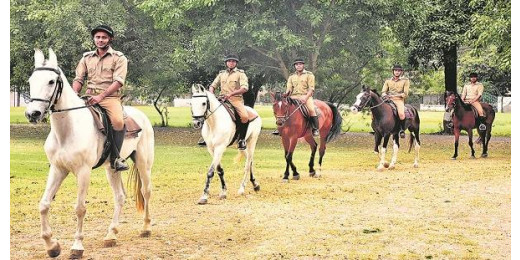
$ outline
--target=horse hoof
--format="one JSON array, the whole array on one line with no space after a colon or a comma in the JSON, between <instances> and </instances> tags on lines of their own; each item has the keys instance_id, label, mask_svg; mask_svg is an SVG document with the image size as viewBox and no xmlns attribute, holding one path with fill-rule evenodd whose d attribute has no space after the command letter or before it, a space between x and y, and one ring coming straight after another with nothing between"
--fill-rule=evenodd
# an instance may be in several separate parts
<instances>
[{"instance_id":1,"label":"horse hoof","mask_svg":"<svg viewBox=\"0 0 520 260\"><path fill-rule=\"evenodd\" d=\"M487 158L488 156L488 154L483 154L482 153L481 158Z\"/></svg>"},{"instance_id":2,"label":"horse hoof","mask_svg":"<svg viewBox=\"0 0 520 260\"><path fill-rule=\"evenodd\" d=\"M260 185L256 185L255 187L254 185L254 191L256 192L260 191Z\"/></svg>"},{"instance_id":3,"label":"horse hoof","mask_svg":"<svg viewBox=\"0 0 520 260\"><path fill-rule=\"evenodd\" d=\"M391 170L395 169L395 165L392 165L387 167L390 171Z\"/></svg>"},{"instance_id":4,"label":"horse hoof","mask_svg":"<svg viewBox=\"0 0 520 260\"><path fill-rule=\"evenodd\" d=\"M115 239L106 239L108 240L104 240L104 247L112 247L116 246L117 242L117 240Z\"/></svg>"},{"instance_id":5,"label":"horse hoof","mask_svg":"<svg viewBox=\"0 0 520 260\"><path fill-rule=\"evenodd\" d=\"M386 168L382 167L377 167L377 170L380 172L384 170Z\"/></svg>"},{"instance_id":6,"label":"horse hoof","mask_svg":"<svg viewBox=\"0 0 520 260\"><path fill-rule=\"evenodd\" d=\"M452 160L456 160L456 157L451 157Z\"/></svg>"},{"instance_id":7,"label":"horse hoof","mask_svg":"<svg viewBox=\"0 0 520 260\"><path fill-rule=\"evenodd\" d=\"M53 258L59 256L61 252L61 247L59 243L57 242L55 242L55 243L52 248L52 249L47 250L47 255L48 253L49 257Z\"/></svg>"},{"instance_id":8,"label":"horse hoof","mask_svg":"<svg viewBox=\"0 0 520 260\"><path fill-rule=\"evenodd\" d=\"M316 171L311 171L313 172L309 172L309 176L312 177L314 177L316 175Z\"/></svg>"},{"instance_id":9,"label":"horse hoof","mask_svg":"<svg viewBox=\"0 0 520 260\"><path fill-rule=\"evenodd\" d=\"M295 180L299 180L300 179L300 175L294 175L292 179Z\"/></svg>"},{"instance_id":10,"label":"horse hoof","mask_svg":"<svg viewBox=\"0 0 520 260\"><path fill-rule=\"evenodd\" d=\"M420 166L418 164L414 164L413 166L414 168L418 168Z\"/></svg>"},{"instance_id":11,"label":"horse hoof","mask_svg":"<svg viewBox=\"0 0 520 260\"><path fill-rule=\"evenodd\" d=\"M80 250L72 249L70 255L69 259L81 259L83 255L84 250Z\"/></svg>"},{"instance_id":12,"label":"horse hoof","mask_svg":"<svg viewBox=\"0 0 520 260\"><path fill-rule=\"evenodd\" d=\"M227 198L227 195L223 194L218 197L220 198L218 199L223 200Z\"/></svg>"},{"instance_id":13,"label":"horse hoof","mask_svg":"<svg viewBox=\"0 0 520 260\"><path fill-rule=\"evenodd\" d=\"M200 199L198 202L199 205L203 205L207 204L208 200L206 199Z\"/></svg>"},{"instance_id":14,"label":"horse hoof","mask_svg":"<svg viewBox=\"0 0 520 260\"><path fill-rule=\"evenodd\" d=\"M143 230L142 232L141 230L140 237L144 238L145 237L150 237L151 235L151 231L149 230Z\"/></svg>"},{"instance_id":15,"label":"horse hoof","mask_svg":"<svg viewBox=\"0 0 520 260\"><path fill-rule=\"evenodd\" d=\"M476 159L476 157L475 156L471 156L470 159Z\"/></svg>"},{"instance_id":16,"label":"horse hoof","mask_svg":"<svg viewBox=\"0 0 520 260\"><path fill-rule=\"evenodd\" d=\"M289 181L289 180L284 178L283 180L282 178L282 183L288 183Z\"/></svg>"}]
</instances>

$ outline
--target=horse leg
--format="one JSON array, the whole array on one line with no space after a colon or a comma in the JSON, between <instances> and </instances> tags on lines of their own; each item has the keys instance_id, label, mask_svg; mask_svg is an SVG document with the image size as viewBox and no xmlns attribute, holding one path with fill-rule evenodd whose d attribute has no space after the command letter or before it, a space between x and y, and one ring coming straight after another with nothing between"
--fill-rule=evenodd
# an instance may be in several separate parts
<instances>
[{"instance_id":1,"label":"horse leg","mask_svg":"<svg viewBox=\"0 0 520 260\"><path fill-rule=\"evenodd\" d=\"M136 187L141 186L140 190L135 190L137 198L136 200L138 212L142 208L144 211L143 225L142 229L140 233L140 237L149 237L151 234L151 219L149 210L149 206L152 189L151 176L151 170L153 162L153 156L149 156L149 158L145 158L137 157L135 161L134 169L138 170L131 172L139 176L134 176L136 183ZM138 156L146 154L142 151L137 151ZM149 155L149 152L145 153ZM143 203L139 203L140 200ZM140 184L137 182L140 181Z\"/></svg>"},{"instance_id":2,"label":"horse leg","mask_svg":"<svg viewBox=\"0 0 520 260\"><path fill-rule=\"evenodd\" d=\"M254 177L253 170L253 159L257 141L258 139L258 135L252 135L250 139L248 141L246 152L246 160L244 172L244 176L240 187L238 193L240 195L244 194L245 190L246 182L246 177L249 172L250 178L250 180L253 186L254 191L258 191L260 190L260 186L256 181Z\"/></svg>"},{"instance_id":3,"label":"horse leg","mask_svg":"<svg viewBox=\"0 0 520 260\"><path fill-rule=\"evenodd\" d=\"M321 168L324 155L325 155L326 147L326 136L322 136L320 139L319 156L319 170L315 177L319 177L319 172L321 172Z\"/></svg>"},{"instance_id":4,"label":"horse leg","mask_svg":"<svg viewBox=\"0 0 520 260\"><path fill-rule=\"evenodd\" d=\"M71 249L70 259L78 259L82 257L84 249L82 242L84 238L82 228L83 230L83 223L86 212L86 207L85 202L88 189L90 182L90 175L91 171L90 167L86 166L78 170L77 175L78 188L77 197L77 202L75 206L76 213L77 217L77 229L74 237L75 240Z\"/></svg>"},{"instance_id":5,"label":"horse leg","mask_svg":"<svg viewBox=\"0 0 520 260\"><path fill-rule=\"evenodd\" d=\"M474 150L472 138L473 138L473 131L470 129L468 132L468 143L471 149L471 159L475 159L475 150ZM485 141L484 139L483 141Z\"/></svg>"},{"instance_id":6,"label":"horse leg","mask_svg":"<svg viewBox=\"0 0 520 260\"><path fill-rule=\"evenodd\" d=\"M289 144L289 140L287 140L284 138L282 138L282 142L284 147L284 157L286 161L286 168L284 174L284 176L282 180L284 182L288 182L289 174L289 169L290 163L287 159L288 155Z\"/></svg>"},{"instance_id":7,"label":"horse leg","mask_svg":"<svg viewBox=\"0 0 520 260\"><path fill-rule=\"evenodd\" d=\"M396 134L394 135L393 136L393 152L391 161L389 166L388 169L395 169L395 165L397 160L398 151L400 146L399 140L399 136Z\"/></svg>"},{"instance_id":8,"label":"horse leg","mask_svg":"<svg viewBox=\"0 0 520 260\"><path fill-rule=\"evenodd\" d=\"M310 177L314 177L316 173L315 169L314 168L314 163L315 155L317 148L317 144L313 137L311 135L307 135L306 134L305 139L309 144L311 148L311 154L309 164L309 175Z\"/></svg>"},{"instance_id":9,"label":"horse leg","mask_svg":"<svg viewBox=\"0 0 520 260\"><path fill-rule=\"evenodd\" d=\"M224 171L220 164L216 167L219 178L221 182L221 192L219 196L219 199L226 199L227 197L227 188L224 177Z\"/></svg>"},{"instance_id":10,"label":"horse leg","mask_svg":"<svg viewBox=\"0 0 520 260\"><path fill-rule=\"evenodd\" d=\"M379 155L379 147L381 143L382 138L383 136L377 132L375 132L374 135L375 146L374 147L374 153L378 155Z\"/></svg>"},{"instance_id":11,"label":"horse leg","mask_svg":"<svg viewBox=\"0 0 520 260\"><path fill-rule=\"evenodd\" d=\"M385 167L385 159L386 153L387 147L386 149L390 136L391 135L385 135L383 140L383 144L380 153L380 162L377 168L378 171L382 171Z\"/></svg>"},{"instance_id":12,"label":"horse leg","mask_svg":"<svg viewBox=\"0 0 520 260\"><path fill-rule=\"evenodd\" d=\"M51 164L50 168L47 182L45 191L40 201L39 207L41 222L41 236L44 240L46 245L47 254L51 257L55 257L59 256L61 252L61 248L59 243L56 239L52 239L52 231L49 222L48 215L51 203L54 197L68 173L67 171L59 169L55 166Z\"/></svg>"},{"instance_id":13,"label":"horse leg","mask_svg":"<svg viewBox=\"0 0 520 260\"><path fill-rule=\"evenodd\" d=\"M118 232L119 220L124 204L126 198L121 177L121 174L110 167L106 167L105 171L107 179L112 189L114 198L114 209L112 221L109 226L108 231L104 239L104 247L112 247L116 245L117 238L116 235Z\"/></svg>"},{"instance_id":14,"label":"horse leg","mask_svg":"<svg viewBox=\"0 0 520 260\"><path fill-rule=\"evenodd\" d=\"M287 155L287 159L290 165L293 172L293 180L299 180L300 178L300 176L295 165L292 160L292 158L297 142L297 138L293 138L290 142L289 150Z\"/></svg>"},{"instance_id":15,"label":"horse leg","mask_svg":"<svg viewBox=\"0 0 520 260\"><path fill-rule=\"evenodd\" d=\"M205 187L202 195L198 202L198 204L202 205L207 203L209 196L209 191L211 179L213 178L214 174L215 167L220 164L221 159L224 151L225 150L225 146L220 145L220 146L215 147L213 151L213 159L207 173L207 177Z\"/></svg>"},{"instance_id":16,"label":"horse leg","mask_svg":"<svg viewBox=\"0 0 520 260\"><path fill-rule=\"evenodd\" d=\"M414 167L414 168L418 168L419 166L419 157L420 143L419 134L419 130L415 130L414 132L415 144L414 151L415 149Z\"/></svg>"},{"instance_id":17,"label":"horse leg","mask_svg":"<svg viewBox=\"0 0 520 260\"><path fill-rule=\"evenodd\" d=\"M489 124L486 131L485 138L483 140L483 151L481 157L484 158L488 157L488 144L491 137L491 130L492 124Z\"/></svg>"},{"instance_id":18,"label":"horse leg","mask_svg":"<svg viewBox=\"0 0 520 260\"><path fill-rule=\"evenodd\" d=\"M454 146L454 154L451 159L456 160L456 159L458 155L458 149L460 133L460 129L456 128L454 128L454 139L455 137Z\"/></svg>"}]
</instances>

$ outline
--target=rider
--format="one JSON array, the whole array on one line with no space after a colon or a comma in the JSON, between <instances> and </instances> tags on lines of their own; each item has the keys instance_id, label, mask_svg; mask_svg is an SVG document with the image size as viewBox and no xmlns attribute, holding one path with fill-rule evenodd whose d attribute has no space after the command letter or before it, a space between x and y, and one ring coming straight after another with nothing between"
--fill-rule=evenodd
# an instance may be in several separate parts
<instances>
[{"instance_id":1,"label":"rider","mask_svg":"<svg viewBox=\"0 0 520 260\"><path fill-rule=\"evenodd\" d=\"M315 89L315 77L312 72L305 70L304 67L305 62L302 58L298 58L294 60L293 65L296 71L291 75L289 77L287 81L285 96L293 96L293 98L300 99L306 106L308 111L311 119L312 136L319 136L319 121L316 112L314 103L313 96ZM276 130L272 134L278 135L280 133Z\"/></svg>"},{"instance_id":2,"label":"rider","mask_svg":"<svg viewBox=\"0 0 520 260\"><path fill-rule=\"evenodd\" d=\"M383 86L382 93L383 98L387 97L394 102L397 108L398 113L400 121L400 131L399 133L401 138L405 138L405 104L404 102L408 95L410 83L408 79L402 76L403 74L403 70L402 66L398 65L394 65L392 69L393 77L385 81Z\"/></svg>"},{"instance_id":3,"label":"rider","mask_svg":"<svg viewBox=\"0 0 520 260\"><path fill-rule=\"evenodd\" d=\"M248 79L244 71L236 67L239 61L238 55L232 54L228 54L224 59L227 69L220 71L209 88L210 93L214 93L214 89L220 86L220 95L223 100L228 100L238 113L240 118L240 122L237 121L238 141L238 150L246 150L246 144L245 139L249 123L249 116L244 104L243 95L248 89Z\"/></svg>"},{"instance_id":4,"label":"rider","mask_svg":"<svg viewBox=\"0 0 520 260\"><path fill-rule=\"evenodd\" d=\"M86 94L90 96L87 102L90 105L98 104L105 109L113 129L113 137L112 148L110 156L111 167L117 171L127 170L128 166L120 156L120 151L123 143L126 130L123 119L123 109L121 101L121 89L124 84L127 73L127 59L122 52L115 50L110 46L114 38L114 32L111 27L104 25L100 25L91 30L91 35L97 50L84 53L76 68L76 77L74 78L72 87L76 93L80 92L84 83L85 78L87 79L86 86L87 87Z\"/></svg>"},{"instance_id":5,"label":"rider","mask_svg":"<svg viewBox=\"0 0 520 260\"><path fill-rule=\"evenodd\" d=\"M483 92L484 87L482 83L478 82L478 77L477 73L473 72L469 74L470 80L469 84L464 85L462 93L461 98L465 103L469 104L474 107L477 111L479 116L478 119L479 126L479 130L483 131L486 130L485 120L486 120L482 106L480 102Z\"/></svg>"}]
</instances>

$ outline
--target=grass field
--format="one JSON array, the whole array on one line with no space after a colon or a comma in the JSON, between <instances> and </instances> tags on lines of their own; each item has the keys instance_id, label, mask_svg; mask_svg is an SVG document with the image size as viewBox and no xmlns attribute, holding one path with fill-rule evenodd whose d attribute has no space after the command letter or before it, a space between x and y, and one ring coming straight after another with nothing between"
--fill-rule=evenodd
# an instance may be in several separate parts
<instances>
[{"instance_id":1,"label":"grass field","mask_svg":"<svg viewBox=\"0 0 520 260\"><path fill-rule=\"evenodd\" d=\"M302 176L301 180L282 184L281 179L285 165L279 137L271 136L268 129L262 132L255 155L255 175L261 186L261 191L255 194L249 182L245 196L236 195L242 175L243 160L239 165L232 162L237 148L229 147L223 159L228 187L228 200L217 200L220 189L218 178L213 179L209 205L195 205L201 194L210 157L206 149L194 145L200 136L198 131L187 128L155 128L156 142L156 160L152 175L153 187L151 207L152 221L152 237L138 238L143 217L136 212L132 199L127 197L116 248L104 248L102 240L110 223L113 209L112 193L102 169L92 171L84 229L85 259L330 259L509 259L511 255L511 142L510 135L510 114L498 114L489 149L489 158L470 159L467 138L462 136L458 161L450 160L453 150L453 136L422 135L420 168L413 168L413 155L401 149L395 170L376 172L377 156L372 153L373 139L365 122L369 120L369 115L346 115L344 129L351 123L350 130L361 133L346 133L328 145L320 178L311 178L306 174L310 150L304 142L297 146L294 161ZM48 165L43 149L44 140L49 130L48 125L15 124L24 122L22 110L11 109L10 172L11 206L10 243L12 259L47 259L40 231L38 204L45 187ZM75 215L76 181L72 174L64 182L51 207L50 220L54 235L62 244L62 259L67 258L75 230ZM437 132L442 113L421 113L423 133ZM170 124L186 127L190 121L189 108L171 108ZM258 110L264 119L264 129L274 128L270 107L260 106ZM150 114L153 108L141 108L147 111L154 123L160 119ZM476 145L477 155L481 154L481 147Z\"/></svg>"},{"instance_id":2,"label":"grass field","mask_svg":"<svg viewBox=\"0 0 520 260\"><path fill-rule=\"evenodd\" d=\"M370 128L371 116L369 113L359 113L355 115L351 113L345 113L343 127L343 131L356 132L363 132L367 133L373 130ZM442 120L445 112L420 111L421 127L421 133L436 133L442 131ZM187 127L191 126L191 113L189 107L169 107L169 126L178 127ZM497 113L492 132L493 136L511 136L511 113ZM271 106L265 105L258 105L254 107L259 113L263 120L263 129L275 129L275 122ZM13 124L27 124L28 122L24 116L24 107L18 107L15 108L11 107L10 122ZM160 125L161 119L159 115L152 106L137 107L146 113L153 125Z\"/></svg>"}]
</instances>

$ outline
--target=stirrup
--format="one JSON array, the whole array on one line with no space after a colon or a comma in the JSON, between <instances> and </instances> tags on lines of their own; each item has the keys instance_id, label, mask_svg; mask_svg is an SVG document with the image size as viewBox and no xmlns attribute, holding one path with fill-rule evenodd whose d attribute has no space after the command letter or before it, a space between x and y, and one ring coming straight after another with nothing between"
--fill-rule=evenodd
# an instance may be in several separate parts
<instances>
[{"instance_id":1,"label":"stirrup","mask_svg":"<svg viewBox=\"0 0 520 260\"><path fill-rule=\"evenodd\" d=\"M239 140L238 143L238 149L241 150L245 150L246 148L246 144L245 140Z\"/></svg>"},{"instance_id":2,"label":"stirrup","mask_svg":"<svg viewBox=\"0 0 520 260\"><path fill-rule=\"evenodd\" d=\"M449 122L447 125L448 128L453 128L453 126L454 126L452 122Z\"/></svg>"},{"instance_id":3,"label":"stirrup","mask_svg":"<svg viewBox=\"0 0 520 260\"><path fill-rule=\"evenodd\" d=\"M481 123L478 128L479 128L480 131L485 131L487 128L485 124Z\"/></svg>"},{"instance_id":4,"label":"stirrup","mask_svg":"<svg viewBox=\"0 0 520 260\"><path fill-rule=\"evenodd\" d=\"M404 139L405 137L405 131L404 130L400 130L399 134L401 139Z\"/></svg>"},{"instance_id":5,"label":"stirrup","mask_svg":"<svg viewBox=\"0 0 520 260\"><path fill-rule=\"evenodd\" d=\"M279 129L276 129L270 134L275 135L279 135L280 134L278 130Z\"/></svg>"},{"instance_id":6,"label":"stirrup","mask_svg":"<svg viewBox=\"0 0 520 260\"><path fill-rule=\"evenodd\" d=\"M123 159L119 158L118 158L114 160L114 161L111 165L111 167L117 171L124 171L129 169L128 165L127 165Z\"/></svg>"}]
</instances>

